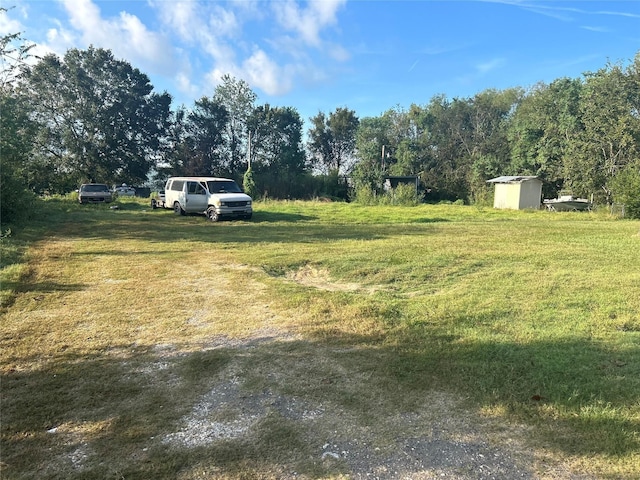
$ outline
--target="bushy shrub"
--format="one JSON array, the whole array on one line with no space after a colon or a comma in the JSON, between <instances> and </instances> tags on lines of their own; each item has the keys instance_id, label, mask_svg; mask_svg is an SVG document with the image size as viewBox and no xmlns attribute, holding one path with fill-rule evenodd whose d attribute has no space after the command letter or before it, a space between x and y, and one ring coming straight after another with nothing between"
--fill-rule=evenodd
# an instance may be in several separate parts
<instances>
[{"instance_id":1,"label":"bushy shrub","mask_svg":"<svg viewBox=\"0 0 640 480\"><path fill-rule=\"evenodd\" d=\"M29 162L34 133L33 124L29 119L27 102L9 89L1 89L0 94L0 151L0 224L5 225L16 224L29 219L31 214L34 210L35 196L28 188L24 166Z\"/></svg>"},{"instance_id":2,"label":"bushy shrub","mask_svg":"<svg viewBox=\"0 0 640 480\"><path fill-rule=\"evenodd\" d=\"M35 210L36 197L31 191L25 189L21 178L12 174L11 169L4 165L0 171L0 224L4 226L18 223L28 220Z\"/></svg>"},{"instance_id":3,"label":"bushy shrub","mask_svg":"<svg viewBox=\"0 0 640 480\"><path fill-rule=\"evenodd\" d=\"M391 204L396 205L413 206L417 205L420 201L415 185L409 184L401 184L397 186L397 187L386 192L385 195L391 197Z\"/></svg>"},{"instance_id":4,"label":"bushy shrub","mask_svg":"<svg viewBox=\"0 0 640 480\"><path fill-rule=\"evenodd\" d=\"M396 188L387 190L383 194L377 195L374 189L367 185L363 185L356 189L355 196L355 202L365 205L393 205L414 206L420 203L420 198L414 185L404 184L406 185L398 185Z\"/></svg>"},{"instance_id":5,"label":"bushy shrub","mask_svg":"<svg viewBox=\"0 0 640 480\"><path fill-rule=\"evenodd\" d=\"M256 184L251 168L249 167L244 175L243 182L243 188L245 193L254 199L256 199L259 193Z\"/></svg>"},{"instance_id":6,"label":"bushy shrub","mask_svg":"<svg viewBox=\"0 0 640 480\"><path fill-rule=\"evenodd\" d=\"M612 186L613 198L615 202L625 205L625 215L631 218L640 219L640 162L636 165L630 165L617 175L612 182Z\"/></svg>"},{"instance_id":7,"label":"bushy shrub","mask_svg":"<svg viewBox=\"0 0 640 480\"><path fill-rule=\"evenodd\" d=\"M363 185L355 190L355 202L364 205L375 205L378 203L378 199L374 190L368 185Z\"/></svg>"}]
</instances>

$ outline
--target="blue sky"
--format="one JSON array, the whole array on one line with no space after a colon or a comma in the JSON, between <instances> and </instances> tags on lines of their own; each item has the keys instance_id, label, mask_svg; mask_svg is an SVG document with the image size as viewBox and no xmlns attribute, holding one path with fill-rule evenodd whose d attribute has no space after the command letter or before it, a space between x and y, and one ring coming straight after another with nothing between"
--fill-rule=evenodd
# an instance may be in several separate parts
<instances>
[{"instance_id":1,"label":"blue sky","mask_svg":"<svg viewBox=\"0 0 640 480\"><path fill-rule=\"evenodd\" d=\"M608 61L628 64L640 49L640 1L566 1L505 0L447 1L282 0L186 1L173 0L123 1L73 0L1 0L8 13L0 15L0 34L22 32L26 39L37 44L37 54L52 52L61 55L70 48L103 47L147 74L157 91L168 91L174 99L174 107L183 104L189 107L201 96L210 96L225 72L247 81L258 96L258 104L295 107L305 121L320 111L327 113L339 107L349 107L361 117L376 116L391 108L428 103L432 96L469 97L487 88L529 87L540 81L548 82L564 76L575 78L605 66Z\"/></svg>"}]
</instances>

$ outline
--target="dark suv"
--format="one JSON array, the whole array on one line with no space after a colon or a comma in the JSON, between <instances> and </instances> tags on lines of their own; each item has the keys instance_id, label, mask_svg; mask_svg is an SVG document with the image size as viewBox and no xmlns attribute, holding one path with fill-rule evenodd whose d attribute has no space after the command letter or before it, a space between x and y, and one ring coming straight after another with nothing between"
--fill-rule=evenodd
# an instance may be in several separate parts
<instances>
[{"instance_id":1,"label":"dark suv","mask_svg":"<svg viewBox=\"0 0 640 480\"><path fill-rule=\"evenodd\" d=\"M99 203L97 202L107 203L113 201L113 195L106 184L89 183L81 185L79 190L78 197L80 204L87 203Z\"/></svg>"}]
</instances>

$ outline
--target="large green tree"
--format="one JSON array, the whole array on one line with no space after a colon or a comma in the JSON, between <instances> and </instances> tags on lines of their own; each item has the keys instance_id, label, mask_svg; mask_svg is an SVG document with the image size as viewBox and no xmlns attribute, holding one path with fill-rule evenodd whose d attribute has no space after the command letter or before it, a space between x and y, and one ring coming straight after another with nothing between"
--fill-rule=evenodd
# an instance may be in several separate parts
<instances>
[{"instance_id":1,"label":"large green tree","mask_svg":"<svg viewBox=\"0 0 640 480\"><path fill-rule=\"evenodd\" d=\"M311 126L308 131L309 138L307 145L315 169L324 173L334 172L339 173L347 173L355 159L356 134L359 123L359 119L354 111L346 108L338 108L327 116L321 111L315 116L310 118Z\"/></svg>"},{"instance_id":2,"label":"large green tree","mask_svg":"<svg viewBox=\"0 0 640 480\"><path fill-rule=\"evenodd\" d=\"M298 112L293 107L272 107L268 104L255 108L248 122L249 130L251 134L251 166L258 172L268 170L279 172L288 172L294 174L300 174L306 171L307 167L305 152L302 147L302 120Z\"/></svg>"},{"instance_id":3,"label":"large green tree","mask_svg":"<svg viewBox=\"0 0 640 480\"><path fill-rule=\"evenodd\" d=\"M248 120L251 149L251 167L255 174L255 180L259 191L272 197L283 198L299 197L305 195L302 186L302 178L307 170L306 156L302 144L302 120L298 112L293 107L272 107L268 104L256 107Z\"/></svg>"},{"instance_id":4,"label":"large green tree","mask_svg":"<svg viewBox=\"0 0 640 480\"><path fill-rule=\"evenodd\" d=\"M115 59L110 51L91 47L87 50L70 49L62 59L54 55L45 56L25 77L24 90L31 103L32 116L39 126L33 158L31 185L37 191L63 191L69 189L69 184L85 181L138 183L143 181L158 157L162 138L165 134L169 118L171 98L167 93L155 94L147 76L124 61Z\"/></svg>"},{"instance_id":5,"label":"large green tree","mask_svg":"<svg viewBox=\"0 0 640 480\"><path fill-rule=\"evenodd\" d=\"M357 135L357 150L359 163L355 171L358 182L362 180L375 190L374 183L381 173L396 175L419 175L431 199L473 199L486 192L485 181L500 172L506 173L510 160L507 130L513 110L523 93L518 89L508 89L503 91L486 90L471 98L450 100L441 95L434 96L426 106L413 105L407 110L396 108L386 111L380 118L363 121Z\"/></svg>"},{"instance_id":6,"label":"large green tree","mask_svg":"<svg viewBox=\"0 0 640 480\"><path fill-rule=\"evenodd\" d=\"M538 175L544 182L543 190L546 197L555 197L564 186L565 180L565 165L574 154L576 140L583 130L579 108L580 100L583 84L580 79L560 78L549 84L537 84L518 105L509 128L509 139L512 158L512 174Z\"/></svg>"},{"instance_id":7,"label":"large green tree","mask_svg":"<svg viewBox=\"0 0 640 480\"><path fill-rule=\"evenodd\" d=\"M389 131L390 119L386 116L366 117L360 121L356 135L356 155L358 160L352 172L352 177L356 191L363 189L377 194L381 193L383 182L383 177L386 172L387 165L384 161L389 161L391 157Z\"/></svg>"},{"instance_id":8,"label":"large green tree","mask_svg":"<svg viewBox=\"0 0 640 480\"><path fill-rule=\"evenodd\" d=\"M187 135L182 146L186 154L182 160L179 172L183 175L209 175L220 176L232 173L227 170L227 166L224 157L225 144L224 133L229 121L229 114L224 106L212 99L204 97L195 102L194 109L189 113L187 121Z\"/></svg>"},{"instance_id":9,"label":"large green tree","mask_svg":"<svg viewBox=\"0 0 640 480\"><path fill-rule=\"evenodd\" d=\"M155 170L150 176L154 178L156 187L160 187L160 185L166 177L182 175L182 168L184 164L188 163L192 153L189 139L188 126L189 110L183 105L171 112L166 134L162 139L159 159L156 165Z\"/></svg>"},{"instance_id":10,"label":"large green tree","mask_svg":"<svg viewBox=\"0 0 640 480\"><path fill-rule=\"evenodd\" d=\"M638 86L634 80L634 65L625 71L621 65L610 65L593 73L586 74L585 84L580 97L580 116L584 128L576 138L572 155L567 158L564 164L567 183L574 193L583 196L594 194L608 203L612 202L611 180L629 164L636 161L640 154L640 118L638 114L637 91Z\"/></svg>"},{"instance_id":11,"label":"large green tree","mask_svg":"<svg viewBox=\"0 0 640 480\"><path fill-rule=\"evenodd\" d=\"M224 151L223 155L226 160L226 169L234 176L247 169L247 152L248 137L247 122L253 111L257 97L246 81L234 78L230 75L224 75L221 82L215 89L213 101L225 107L228 113L228 119L224 133Z\"/></svg>"},{"instance_id":12,"label":"large green tree","mask_svg":"<svg viewBox=\"0 0 640 480\"><path fill-rule=\"evenodd\" d=\"M471 121L472 108L468 100L455 98L450 100L441 95L432 98L429 104L425 107L426 111L424 118L427 137L422 143L425 152L422 159L422 180L425 187L430 193L427 198L436 199L465 199L469 197L469 190L468 181L470 165L469 151L472 147L473 141L473 129Z\"/></svg>"},{"instance_id":13,"label":"large green tree","mask_svg":"<svg viewBox=\"0 0 640 480\"><path fill-rule=\"evenodd\" d=\"M617 203L625 206L625 214L631 218L640 219L640 160L628 164L625 169L621 171L611 180L610 184L613 196L613 200Z\"/></svg>"},{"instance_id":14,"label":"large green tree","mask_svg":"<svg viewBox=\"0 0 640 480\"><path fill-rule=\"evenodd\" d=\"M16 223L28 217L34 197L26 187L26 167L32 146L34 134L34 125L29 116L29 105L17 88L18 83L28 70L27 63L33 45L27 43L19 32L0 37L0 223L4 225ZM0 7L0 11L6 10Z\"/></svg>"}]
</instances>

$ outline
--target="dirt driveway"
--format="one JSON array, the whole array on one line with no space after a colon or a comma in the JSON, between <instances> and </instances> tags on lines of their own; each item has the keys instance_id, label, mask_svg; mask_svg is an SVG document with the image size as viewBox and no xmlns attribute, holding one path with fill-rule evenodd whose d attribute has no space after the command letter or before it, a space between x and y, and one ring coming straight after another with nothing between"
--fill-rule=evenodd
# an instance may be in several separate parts
<instances>
[{"instance_id":1,"label":"dirt driveway","mask_svg":"<svg viewBox=\"0 0 640 480\"><path fill-rule=\"evenodd\" d=\"M389 358L358 342L341 344L314 340L295 331L296 322L283 320L270 304L269 293L261 279L252 278L243 266L225 265L212 270L209 258L201 257L202 267L193 270L213 272L206 283L200 277L187 287L191 303L184 306L185 317L145 315L153 321L144 326L139 318L121 323L121 331L113 333L113 323L108 317L103 325L91 316L72 328L87 339L105 337L98 358L85 364L72 360L61 370L79 392L89 384L103 395L113 388L99 388L104 380L127 388L107 402L93 396L91 389L86 403L67 408L62 404L75 398L61 391L59 400L43 399L43 405L55 404L66 423L47 425L38 437L48 451L41 454L47 478L89 478L108 463L133 471L144 462L151 464L161 458L171 475L179 471L178 479L472 479L588 479L549 453L528 447L528 429L466 408L463 399L437 389L399 390L388 375L376 375L377 363ZM35 326L41 316L51 328L63 328L67 310L60 310L62 304L87 305L104 300L103 285L81 289L69 289L42 307L44 295L25 295L18 307L26 309L29 302L39 304L29 315ZM119 283L106 276L111 301L122 304L133 290L145 298L152 298L153 285L144 293L143 270L133 265ZM22 377L15 373L16 396L24 397L50 387L56 376ZM168 312L186 298L179 289L155 297L160 312ZM315 288L336 289L315 272L307 272L289 279ZM232 325L251 325L231 336L224 335L223 317ZM228 277L232 275L250 295L239 299ZM63 356L67 344L57 346L48 339L43 348L58 348ZM14 321L17 330L25 321L17 308ZM147 399L153 393L164 405L150 405ZM188 362L196 368L190 379L184 372ZM48 258L61 262L69 256L48 254ZM216 359L216 367L207 372L207 359ZM94 262L103 260L105 272L113 261L95 257ZM113 453L116 436L122 447ZM33 474L31 461L22 470ZM151 406L155 416L144 419ZM112 336L123 339L115 346ZM106 368L112 376L103 377ZM220 301L229 298L233 305Z\"/></svg>"},{"instance_id":2,"label":"dirt driveway","mask_svg":"<svg viewBox=\"0 0 640 480\"><path fill-rule=\"evenodd\" d=\"M271 468L270 478L435 479L583 479L594 478L573 473L564 465L526 447L527 428L517 425L507 425L466 410L455 396L440 392L428 392L419 408L406 411L400 406L390 405L373 390L365 394L373 405L371 412L349 409L331 400L339 390L347 396L363 394L362 386L369 381L357 372L344 370L339 359L343 351L314 347L295 335L268 329L241 341L220 337L207 348L230 349L235 353L233 359L179 423L179 428L163 437L161 441L172 448L188 450L232 441L245 446L257 441L264 422L275 421L287 424L301 448L274 444L274 454L280 458L279 465ZM208 472L211 478L227 478L224 472ZM296 465L307 465L306 472L296 471Z\"/></svg>"}]
</instances>

